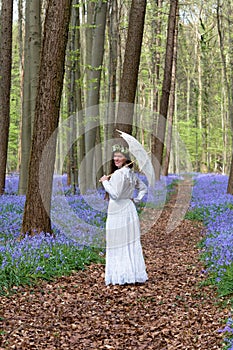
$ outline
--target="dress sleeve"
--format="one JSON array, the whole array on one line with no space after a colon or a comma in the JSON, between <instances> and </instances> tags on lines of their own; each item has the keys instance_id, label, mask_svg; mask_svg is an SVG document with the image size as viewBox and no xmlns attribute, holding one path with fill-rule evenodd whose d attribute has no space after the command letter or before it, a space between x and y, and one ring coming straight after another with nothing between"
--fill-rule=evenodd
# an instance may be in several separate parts
<instances>
[{"instance_id":1,"label":"dress sleeve","mask_svg":"<svg viewBox=\"0 0 233 350\"><path fill-rule=\"evenodd\" d=\"M144 196L147 192L147 187L142 180L141 180L137 177L135 188L137 189L138 193L136 198L134 198L134 202L137 203L141 201Z\"/></svg>"},{"instance_id":2,"label":"dress sleeve","mask_svg":"<svg viewBox=\"0 0 233 350\"><path fill-rule=\"evenodd\" d=\"M110 180L109 181L107 180L103 181L102 183L106 191L107 192L108 192L111 198L115 200L120 198L123 191L124 185L124 176L122 172L120 171L115 171Z\"/></svg>"}]
</instances>

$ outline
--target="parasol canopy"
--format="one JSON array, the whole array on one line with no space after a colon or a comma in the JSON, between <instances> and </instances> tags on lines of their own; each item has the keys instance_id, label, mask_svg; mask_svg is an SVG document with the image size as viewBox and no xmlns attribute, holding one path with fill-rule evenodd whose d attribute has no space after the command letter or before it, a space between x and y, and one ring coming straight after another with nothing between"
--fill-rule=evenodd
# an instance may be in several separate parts
<instances>
[{"instance_id":1,"label":"parasol canopy","mask_svg":"<svg viewBox=\"0 0 233 350\"><path fill-rule=\"evenodd\" d=\"M129 149L129 150L133 155L136 159L141 172L142 172L146 175L148 182L149 186L154 186L155 182L155 175L153 166L151 162L151 160L147 152L139 141L138 141L132 136L126 133L119 130L116 131L119 132L121 137L128 143Z\"/></svg>"}]
</instances>

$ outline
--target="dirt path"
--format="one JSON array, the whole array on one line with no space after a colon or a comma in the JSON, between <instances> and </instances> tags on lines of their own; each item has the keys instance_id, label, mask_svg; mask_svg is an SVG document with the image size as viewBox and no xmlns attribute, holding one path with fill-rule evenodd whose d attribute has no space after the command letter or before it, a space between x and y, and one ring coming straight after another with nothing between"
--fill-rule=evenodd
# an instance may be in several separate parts
<instances>
[{"instance_id":1,"label":"dirt path","mask_svg":"<svg viewBox=\"0 0 233 350\"><path fill-rule=\"evenodd\" d=\"M0 336L0 349L48 349L73 349L77 350L102 349L129 350L143 349L166 350L192 350L197 349L206 350L221 349L222 336L218 332L227 316L227 310L220 310L217 305L217 299L213 289L209 287L199 287L200 283L203 279L202 266L198 259L196 244L200 239L201 224L184 220L172 233L166 233L165 227L174 203L174 198L165 208L160 219L156 223L142 239L149 280L145 285L114 286L104 286L104 266L98 265L93 265L85 271L81 271L70 277L59 278L56 282L47 283L43 282L35 288L25 288L15 295L9 298L1 298L1 312L3 316L0 320L0 326L3 331Z\"/></svg>"}]
</instances>

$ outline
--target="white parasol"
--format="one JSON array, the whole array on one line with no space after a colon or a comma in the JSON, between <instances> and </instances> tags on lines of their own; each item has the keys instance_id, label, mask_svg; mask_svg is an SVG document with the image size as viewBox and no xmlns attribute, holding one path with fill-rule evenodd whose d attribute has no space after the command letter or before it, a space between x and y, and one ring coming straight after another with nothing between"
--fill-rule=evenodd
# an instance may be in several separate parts
<instances>
[{"instance_id":1,"label":"white parasol","mask_svg":"<svg viewBox=\"0 0 233 350\"><path fill-rule=\"evenodd\" d=\"M129 149L129 150L137 160L140 171L141 171L146 175L148 182L149 186L154 186L155 182L155 175L153 166L151 162L151 160L147 152L144 148L139 141L138 141L132 136L126 133L119 130L116 131L119 132L121 137L128 143Z\"/></svg>"}]
</instances>

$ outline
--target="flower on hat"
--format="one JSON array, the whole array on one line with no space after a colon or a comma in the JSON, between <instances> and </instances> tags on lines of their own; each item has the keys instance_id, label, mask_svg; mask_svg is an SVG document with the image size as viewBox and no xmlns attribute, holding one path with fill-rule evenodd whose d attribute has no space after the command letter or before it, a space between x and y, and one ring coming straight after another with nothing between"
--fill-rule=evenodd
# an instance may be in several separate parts
<instances>
[{"instance_id":1,"label":"flower on hat","mask_svg":"<svg viewBox=\"0 0 233 350\"><path fill-rule=\"evenodd\" d=\"M119 152L125 154L129 153L129 149L128 148L123 146L124 145L116 144L112 146L112 151L115 152Z\"/></svg>"}]
</instances>

